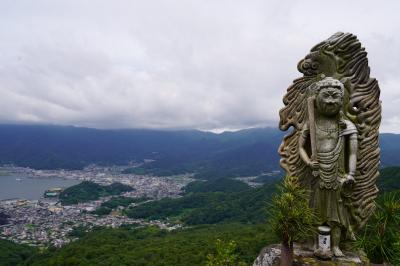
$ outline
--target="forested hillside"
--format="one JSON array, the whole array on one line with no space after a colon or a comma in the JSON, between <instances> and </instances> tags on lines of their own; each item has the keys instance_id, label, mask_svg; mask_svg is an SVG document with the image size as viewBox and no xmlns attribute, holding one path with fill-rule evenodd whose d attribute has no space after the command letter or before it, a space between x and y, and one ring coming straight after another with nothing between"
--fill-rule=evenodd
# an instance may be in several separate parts
<instances>
[{"instance_id":1,"label":"forested hillside","mask_svg":"<svg viewBox=\"0 0 400 266\"><path fill-rule=\"evenodd\" d=\"M185 228L169 232L152 227L142 228L127 227L118 229L97 229L92 232L85 233L80 240L66 245L60 249L51 248L42 253L27 246L17 245L7 241L0 241L0 257L5 265L53 265L113 265L128 264L133 262L137 265L205 265L207 254L215 252L215 240L220 239L226 242L233 240L237 242L237 253L241 259L250 265L262 247L268 244L278 242L270 231L268 221L268 208L271 196L276 190L276 181L271 180L259 188L251 188L237 180L227 179L217 179L208 181L196 181L186 187L185 195L177 199L165 199L146 203L130 209L125 213L130 216L147 219L166 219L172 222L184 223ZM398 191L400 167L382 168L378 184L381 191ZM124 198L116 198L106 204L110 210L121 204L128 204Z\"/></svg>"},{"instance_id":2,"label":"forested hillside","mask_svg":"<svg viewBox=\"0 0 400 266\"><path fill-rule=\"evenodd\" d=\"M170 131L133 129L129 130L103 130L73 127L50 126L0 125L0 164L12 164L39 169L80 169L92 163L105 165L116 164L127 164L132 161L141 162L145 159L156 160L141 167L126 170L127 173L134 172L141 174L149 173L159 175L166 175L179 174L187 172L196 173L198 177L205 179L240 176L259 175L267 171L279 170L279 158L277 151L284 133L275 128L258 128L218 134L193 130ZM400 135L394 134L381 134L380 138L382 167L400 165Z\"/></svg>"},{"instance_id":3,"label":"forested hillside","mask_svg":"<svg viewBox=\"0 0 400 266\"><path fill-rule=\"evenodd\" d=\"M387 167L380 170L380 175L378 179L378 189L379 187L381 193L386 192L399 190L400 192L400 167L392 166L394 167Z\"/></svg>"},{"instance_id":4,"label":"forested hillside","mask_svg":"<svg viewBox=\"0 0 400 266\"><path fill-rule=\"evenodd\" d=\"M124 192L132 191L133 189L132 187L119 183L114 183L110 185L106 186L102 186L93 182L88 181L84 181L79 184L70 187L61 192L59 197L60 201L63 205L74 204L85 202L98 199L101 197L116 195L118 195Z\"/></svg>"},{"instance_id":5,"label":"forested hillside","mask_svg":"<svg viewBox=\"0 0 400 266\"><path fill-rule=\"evenodd\" d=\"M202 190L202 192L190 193L178 199L173 199L167 198L156 201L143 204L127 211L128 216L134 218L157 219L167 219L178 222L182 222L189 225L204 224L210 224L226 222L259 223L266 223L267 215L267 203L276 188L276 184L270 183L258 188L251 188L237 192L210 192L214 189L210 186L210 191ZM237 185L232 183L228 185L234 187Z\"/></svg>"},{"instance_id":6,"label":"forested hillside","mask_svg":"<svg viewBox=\"0 0 400 266\"><path fill-rule=\"evenodd\" d=\"M0 239L0 265L3 266L12 266L21 265L28 259L38 252L39 251L35 248L25 245L16 244L10 241L6 240Z\"/></svg>"},{"instance_id":7,"label":"forested hillside","mask_svg":"<svg viewBox=\"0 0 400 266\"><path fill-rule=\"evenodd\" d=\"M28 265L42 266L47 265L108 265L172 265L176 266L205 265L207 254L215 252L215 243L217 239L227 242L233 240L238 244L237 252L243 260L250 265L262 247L269 243L276 241L271 235L265 225L224 224L222 225L203 225L169 232L155 228L129 229L106 229L90 233L81 239L58 250L45 252L44 254L38 254L29 261Z\"/></svg>"},{"instance_id":8,"label":"forested hillside","mask_svg":"<svg viewBox=\"0 0 400 266\"><path fill-rule=\"evenodd\" d=\"M101 130L85 128L53 126L0 125L0 164L12 164L39 169L80 169L92 163L109 165L114 164L127 164L132 161L141 162L145 159L151 159L155 161L142 167L142 173L151 173L159 175L168 175L187 172L196 172L203 177L211 178L228 176L257 175L263 172L278 169L279 158L276 152L283 134L275 129L263 128L218 134L193 130L173 131L147 130Z\"/></svg>"}]
</instances>

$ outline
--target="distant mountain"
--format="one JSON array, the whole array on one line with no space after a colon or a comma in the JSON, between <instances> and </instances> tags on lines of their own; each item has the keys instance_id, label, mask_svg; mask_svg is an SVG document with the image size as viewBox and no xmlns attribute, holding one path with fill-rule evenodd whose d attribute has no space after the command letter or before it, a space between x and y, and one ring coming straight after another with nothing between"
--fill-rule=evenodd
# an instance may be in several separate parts
<instances>
[{"instance_id":1,"label":"distant mountain","mask_svg":"<svg viewBox=\"0 0 400 266\"><path fill-rule=\"evenodd\" d=\"M105 165L116 164L126 164L131 161L156 160L134 170L143 173L151 173L161 175L167 175L188 172L197 172L199 177L206 178L258 175L264 172L279 169L279 156L276 152L285 133L273 128L258 128L218 134L193 130L185 130L173 131L134 129L106 130L61 126L11 125L0 125L0 164L11 164L39 169L80 169L92 163ZM400 135L394 134L381 134L382 166L400 165Z\"/></svg>"},{"instance_id":2,"label":"distant mountain","mask_svg":"<svg viewBox=\"0 0 400 266\"><path fill-rule=\"evenodd\" d=\"M387 167L380 170L380 176L378 179L378 189L379 187L381 193L386 192L396 191L400 191L400 167Z\"/></svg>"},{"instance_id":3,"label":"distant mountain","mask_svg":"<svg viewBox=\"0 0 400 266\"><path fill-rule=\"evenodd\" d=\"M38 169L80 169L91 163L104 164L124 164L132 160L142 161L147 158L157 160L174 156L182 156L194 150L201 152L208 150L214 145L213 140L209 138L214 134L197 131L168 131L146 130L103 130L73 127L53 126L0 125L0 163L13 163L20 166L27 166ZM199 142L206 138L208 146L198 147Z\"/></svg>"},{"instance_id":4,"label":"distant mountain","mask_svg":"<svg viewBox=\"0 0 400 266\"><path fill-rule=\"evenodd\" d=\"M92 163L101 164L126 164L132 160L139 161L146 159L151 159L156 161L145 166L145 171L163 175L194 171L201 172L205 175L217 175L221 176L254 174L278 168L279 159L276 151L283 134L279 130L268 128L261 128L218 134L193 130L169 131L136 129L130 130L103 130L73 127L55 126L8 125L0 125L0 164L11 164L39 169L80 169Z\"/></svg>"},{"instance_id":5,"label":"distant mountain","mask_svg":"<svg viewBox=\"0 0 400 266\"><path fill-rule=\"evenodd\" d=\"M381 161L382 167L393 166L400 165L400 134L394 134L384 133L380 135Z\"/></svg>"}]
</instances>

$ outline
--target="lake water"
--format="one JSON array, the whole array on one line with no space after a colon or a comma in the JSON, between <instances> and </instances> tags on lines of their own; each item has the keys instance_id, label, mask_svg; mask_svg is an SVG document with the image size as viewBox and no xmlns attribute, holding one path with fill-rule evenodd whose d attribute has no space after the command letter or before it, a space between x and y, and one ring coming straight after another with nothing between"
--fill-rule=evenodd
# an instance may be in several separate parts
<instances>
[{"instance_id":1,"label":"lake water","mask_svg":"<svg viewBox=\"0 0 400 266\"><path fill-rule=\"evenodd\" d=\"M61 178L56 177L48 178L31 178L22 176L12 175L5 176L0 176L0 200L15 198L22 198L32 200L36 200L42 198L45 190L56 187L64 188L80 183L80 180L68 180Z\"/></svg>"}]
</instances>

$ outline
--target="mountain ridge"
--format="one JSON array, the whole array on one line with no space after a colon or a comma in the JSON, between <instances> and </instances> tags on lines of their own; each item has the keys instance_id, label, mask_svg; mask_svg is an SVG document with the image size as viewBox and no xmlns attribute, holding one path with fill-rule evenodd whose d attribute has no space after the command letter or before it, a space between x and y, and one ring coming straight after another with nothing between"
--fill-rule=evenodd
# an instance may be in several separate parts
<instances>
[{"instance_id":1,"label":"mountain ridge","mask_svg":"<svg viewBox=\"0 0 400 266\"><path fill-rule=\"evenodd\" d=\"M283 132L275 128L254 128L231 132L215 133L196 130L164 130L142 129L98 129L68 126L40 125L14 125L0 124L0 164L10 164L37 169L81 169L90 164L110 165L114 164L125 165L132 161L141 162L148 158L155 161L142 166L145 173L150 173L158 175L168 175L189 172L196 172L201 178L227 177L257 175L274 170L279 170L279 156L277 151L283 136L288 132ZM400 164L400 134L382 133L380 137L382 167Z\"/></svg>"}]
</instances>

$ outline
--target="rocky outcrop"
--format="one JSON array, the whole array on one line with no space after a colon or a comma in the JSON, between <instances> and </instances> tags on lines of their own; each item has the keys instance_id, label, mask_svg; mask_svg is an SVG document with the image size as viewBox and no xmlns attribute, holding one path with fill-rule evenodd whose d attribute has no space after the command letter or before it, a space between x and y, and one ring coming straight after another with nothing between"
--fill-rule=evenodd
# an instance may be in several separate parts
<instances>
[{"instance_id":1,"label":"rocky outcrop","mask_svg":"<svg viewBox=\"0 0 400 266\"><path fill-rule=\"evenodd\" d=\"M278 266L279 264L281 252L280 245L274 244L276 245L270 245L262 249L259 255L256 259L253 264L253 266Z\"/></svg>"},{"instance_id":2,"label":"rocky outcrop","mask_svg":"<svg viewBox=\"0 0 400 266\"><path fill-rule=\"evenodd\" d=\"M359 266L370 265L368 259L355 253L351 252L345 252L346 257L334 258L331 260L322 260L317 258L313 255L313 251L305 247L298 245L294 245L294 264L292 265L299 266L313 265L332 266ZM254 262L252 266L279 266L280 258L281 254L280 245L274 244L263 248L259 255Z\"/></svg>"}]
</instances>

